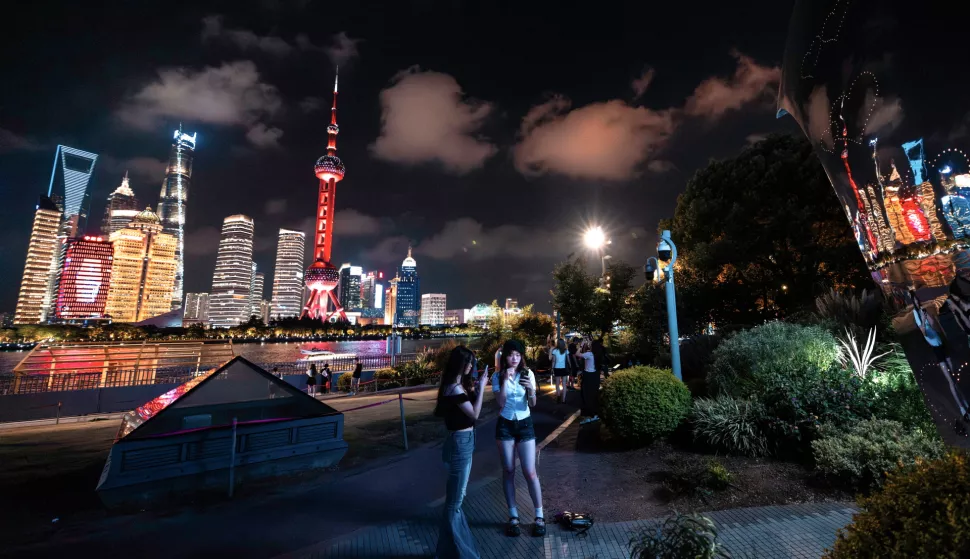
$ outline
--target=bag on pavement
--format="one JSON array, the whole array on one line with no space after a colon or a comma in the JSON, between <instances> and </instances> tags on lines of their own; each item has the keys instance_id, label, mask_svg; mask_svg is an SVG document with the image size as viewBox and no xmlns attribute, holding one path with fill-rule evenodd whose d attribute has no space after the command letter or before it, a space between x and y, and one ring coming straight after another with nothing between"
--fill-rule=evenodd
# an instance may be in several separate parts
<instances>
[{"instance_id":1,"label":"bag on pavement","mask_svg":"<svg viewBox=\"0 0 970 559\"><path fill-rule=\"evenodd\" d=\"M591 514L574 513L565 511L559 513L555 516L556 522L565 529L576 532L578 537L585 537L593 525L594 519Z\"/></svg>"}]
</instances>

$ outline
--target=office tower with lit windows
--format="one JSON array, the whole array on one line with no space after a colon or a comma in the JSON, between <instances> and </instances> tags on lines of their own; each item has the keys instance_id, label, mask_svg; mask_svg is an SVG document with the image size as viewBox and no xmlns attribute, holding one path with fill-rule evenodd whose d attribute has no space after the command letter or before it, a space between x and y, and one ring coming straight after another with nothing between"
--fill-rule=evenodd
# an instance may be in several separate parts
<instances>
[{"instance_id":1,"label":"office tower with lit windows","mask_svg":"<svg viewBox=\"0 0 970 559\"><path fill-rule=\"evenodd\" d=\"M174 236L163 232L159 217L149 208L145 208L125 228L115 231L109 238L113 246L112 272L105 313L112 321L124 323L139 322L169 312L177 264L175 257L177 241Z\"/></svg>"},{"instance_id":2,"label":"office tower with lit windows","mask_svg":"<svg viewBox=\"0 0 970 559\"><path fill-rule=\"evenodd\" d=\"M256 315L259 316L262 321L264 325L269 325L271 320L271 314L272 306L271 302L266 300L262 300L259 304L259 313Z\"/></svg>"},{"instance_id":3,"label":"office tower with lit windows","mask_svg":"<svg viewBox=\"0 0 970 559\"><path fill-rule=\"evenodd\" d=\"M505 301L505 309L508 310L515 309L519 308L518 305L517 299L511 298L507 298Z\"/></svg>"},{"instance_id":4,"label":"office tower with lit windows","mask_svg":"<svg viewBox=\"0 0 970 559\"><path fill-rule=\"evenodd\" d=\"M399 278L397 276L389 281L386 292L384 310L384 325L397 326L396 316L397 308L397 298Z\"/></svg>"},{"instance_id":5,"label":"office tower with lit windows","mask_svg":"<svg viewBox=\"0 0 970 559\"><path fill-rule=\"evenodd\" d=\"M362 308L361 303L361 296L362 278L363 272L361 266L352 266L350 263L342 265L339 271L338 297L341 305L345 310L358 310Z\"/></svg>"},{"instance_id":6,"label":"office tower with lit windows","mask_svg":"<svg viewBox=\"0 0 970 559\"><path fill-rule=\"evenodd\" d=\"M420 320L420 325L441 325L445 324L446 299L446 294L440 294L430 293L421 295Z\"/></svg>"},{"instance_id":7,"label":"office tower with lit windows","mask_svg":"<svg viewBox=\"0 0 970 559\"><path fill-rule=\"evenodd\" d=\"M102 234L107 238L112 233L127 226L139 212L140 206L129 184L128 172L126 172L119 187L112 192L108 197L101 228Z\"/></svg>"},{"instance_id":8,"label":"office tower with lit windows","mask_svg":"<svg viewBox=\"0 0 970 559\"><path fill-rule=\"evenodd\" d=\"M400 266L397 286L396 305L396 318L397 324L407 327L417 326L420 318L420 307L421 303L420 282L416 267L416 262L412 255L412 249L409 247L407 256Z\"/></svg>"},{"instance_id":9,"label":"office tower with lit windows","mask_svg":"<svg viewBox=\"0 0 970 559\"><path fill-rule=\"evenodd\" d=\"M51 267L60 248L58 234L61 228L62 214L61 209L47 196L41 196L36 208L29 242L24 270L14 317L14 325L41 324L47 319L47 299L52 277Z\"/></svg>"},{"instance_id":10,"label":"office tower with lit windows","mask_svg":"<svg viewBox=\"0 0 970 559\"><path fill-rule=\"evenodd\" d=\"M103 318L109 289L112 269L113 252L112 243L102 237L85 236L68 239L65 244L65 254L56 303L56 318L60 320L71 321Z\"/></svg>"},{"instance_id":11,"label":"office tower with lit windows","mask_svg":"<svg viewBox=\"0 0 970 559\"><path fill-rule=\"evenodd\" d=\"M177 267L171 304L171 310L178 309L182 303L184 279L184 229L186 221L186 205L189 195L197 133L190 135L183 132L180 124L179 129L174 132L173 143L170 152L170 157L160 194L157 212L163 227L163 232L173 235L177 241L176 257Z\"/></svg>"},{"instance_id":12,"label":"office tower with lit windows","mask_svg":"<svg viewBox=\"0 0 970 559\"><path fill-rule=\"evenodd\" d=\"M204 324L208 323L209 293L186 293L185 300L183 318L183 325L187 325L199 323Z\"/></svg>"},{"instance_id":13,"label":"office tower with lit windows","mask_svg":"<svg viewBox=\"0 0 970 559\"><path fill-rule=\"evenodd\" d=\"M272 288L271 303L272 307L271 314L275 318L299 316L303 305L304 285L304 278L305 232L285 229L280 229L279 234Z\"/></svg>"},{"instance_id":14,"label":"office tower with lit windows","mask_svg":"<svg viewBox=\"0 0 970 559\"><path fill-rule=\"evenodd\" d=\"M251 284L250 299L250 316L261 317L261 305L263 298L265 276L263 273L254 271L257 269L255 262L253 264L253 272Z\"/></svg>"},{"instance_id":15,"label":"office tower with lit windows","mask_svg":"<svg viewBox=\"0 0 970 559\"><path fill-rule=\"evenodd\" d=\"M76 236L86 228L90 198L88 187L99 155L63 145L57 145L54 164L47 196L59 201L63 212L62 234L65 238Z\"/></svg>"},{"instance_id":16,"label":"office tower with lit windows","mask_svg":"<svg viewBox=\"0 0 970 559\"><path fill-rule=\"evenodd\" d=\"M209 321L213 328L229 328L246 322L249 318L250 304L250 291L253 278L252 259L254 231L254 223L251 217L238 214L225 218L221 234L209 302Z\"/></svg>"},{"instance_id":17,"label":"office tower with lit windows","mask_svg":"<svg viewBox=\"0 0 970 559\"><path fill-rule=\"evenodd\" d=\"M374 291L374 287L377 279L375 272L367 272L366 274L362 275L361 280L360 299L361 297L361 309L375 308Z\"/></svg>"}]
</instances>

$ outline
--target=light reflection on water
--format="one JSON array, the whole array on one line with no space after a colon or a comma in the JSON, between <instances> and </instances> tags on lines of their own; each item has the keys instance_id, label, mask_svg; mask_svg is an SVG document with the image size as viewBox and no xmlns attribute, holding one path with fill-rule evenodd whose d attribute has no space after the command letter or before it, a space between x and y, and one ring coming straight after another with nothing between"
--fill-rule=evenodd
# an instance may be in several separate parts
<instances>
[{"instance_id":1,"label":"light reflection on water","mask_svg":"<svg viewBox=\"0 0 970 559\"><path fill-rule=\"evenodd\" d=\"M318 349L331 351L335 353L355 353L364 356L385 354L386 343L383 339L369 341L265 343L237 343L233 345L234 353L256 363L288 362L297 361L304 357L300 352L301 349ZM421 351L425 348L436 348L446 341L446 337L436 339L402 340L402 353L413 353ZM11 373L16 366L30 351L0 351L0 374ZM470 339L458 339L459 343L470 343Z\"/></svg>"}]
</instances>

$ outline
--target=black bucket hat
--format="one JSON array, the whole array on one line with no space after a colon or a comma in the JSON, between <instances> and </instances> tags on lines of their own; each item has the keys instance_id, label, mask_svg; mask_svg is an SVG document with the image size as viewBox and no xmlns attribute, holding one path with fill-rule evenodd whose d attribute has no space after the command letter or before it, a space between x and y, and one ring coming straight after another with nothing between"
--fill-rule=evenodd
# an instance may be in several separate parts
<instances>
[{"instance_id":1,"label":"black bucket hat","mask_svg":"<svg viewBox=\"0 0 970 559\"><path fill-rule=\"evenodd\" d=\"M525 354L525 347L523 343L519 340L515 339L510 339L505 342L502 347L502 354L506 355L512 351L516 351L520 353L524 358Z\"/></svg>"}]
</instances>

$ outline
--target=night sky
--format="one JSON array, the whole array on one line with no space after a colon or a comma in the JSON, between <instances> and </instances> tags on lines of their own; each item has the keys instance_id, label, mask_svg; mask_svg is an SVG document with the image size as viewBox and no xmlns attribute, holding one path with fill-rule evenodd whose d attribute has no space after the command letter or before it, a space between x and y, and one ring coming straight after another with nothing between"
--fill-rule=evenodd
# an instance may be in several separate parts
<instances>
[{"instance_id":1,"label":"night sky","mask_svg":"<svg viewBox=\"0 0 970 559\"><path fill-rule=\"evenodd\" d=\"M770 132L798 132L792 119L774 119L775 98L791 5L758 0L742 10L690 2L526 2L332 2L268 0L242 3L175 2L27 3L0 39L0 193L0 267L0 310L14 310L35 202L47 190L55 146L60 143L100 154L91 187L89 230L97 231L106 199L127 168L140 203L156 207L173 130L179 123L199 136L187 216L186 292L209 291L222 218L243 212L256 220L255 261L267 277L264 298L270 298L278 228L311 228L317 185L312 166L325 149L335 63L340 65L338 153L348 170L336 193L334 264L349 262L392 274L412 242L424 292L447 292L449 309L510 297L548 311L552 267L572 252L581 253L580 234L586 223L603 224L613 237L612 255L638 265L654 250L657 220L668 216L691 174L710 159L735 155L748 143Z\"/></svg>"}]
</instances>

